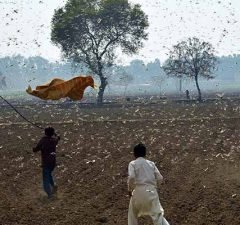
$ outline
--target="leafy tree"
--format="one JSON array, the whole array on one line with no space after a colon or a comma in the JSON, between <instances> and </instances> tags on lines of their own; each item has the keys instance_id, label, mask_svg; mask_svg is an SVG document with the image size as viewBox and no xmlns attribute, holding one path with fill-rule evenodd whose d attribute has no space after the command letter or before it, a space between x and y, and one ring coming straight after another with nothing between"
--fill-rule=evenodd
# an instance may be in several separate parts
<instances>
[{"instance_id":1,"label":"leafy tree","mask_svg":"<svg viewBox=\"0 0 240 225\"><path fill-rule=\"evenodd\" d=\"M215 51L211 44L207 42L201 41L197 38L190 38L186 41L183 41L174 46L172 51L170 51L170 55L168 59L164 64L163 68L167 75L174 76L178 78L184 77L194 78L198 92L198 100L201 102L202 98L198 80L200 76L207 79L211 79L214 78L213 73L216 67L217 60L215 56Z\"/></svg>"},{"instance_id":2,"label":"leafy tree","mask_svg":"<svg viewBox=\"0 0 240 225\"><path fill-rule=\"evenodd\" d=\"M147 74L146 74L148 78L150 78L152 85L154 85L158 87L159 89L159 95L161 95L162 89L162 87L167 77L163 70L161 66L160 60L159 59L155 59L154 62L151 62L146 65L146 70Z\"/></svg>"},{"instance_id":3,"label":"leafy tree","mask_svg":"<svg viewBox=\"0 0 240 225\"><path fill-rule=\"evenodd\" d=\"M140 5L136 4L134 5L129 3L128 0L68 0L65 6L55 11L52 21L52 28L51 39L56 45L60 46L64 56L77 62L84 62L92 72L99 76L101 82L98 94L98 103L102 102L105 88L107 84L107 78L103 72L107 67L111 66L116 58L116 50L121 48L124 54L135 54L143 45L142 41L147 39L146 29L148 26L148 19L144 12L141 9Z\"/></svg>"}]
</instances>

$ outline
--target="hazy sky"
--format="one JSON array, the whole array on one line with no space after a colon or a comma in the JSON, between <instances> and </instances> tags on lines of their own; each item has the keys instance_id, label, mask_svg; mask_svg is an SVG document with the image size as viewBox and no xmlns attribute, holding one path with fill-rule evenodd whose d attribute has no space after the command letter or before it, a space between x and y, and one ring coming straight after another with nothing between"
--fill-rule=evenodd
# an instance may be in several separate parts
<instances>
[{"instance_id":1,"label":"hazy sky","mask_svg":"<svg viewBox=\"0 0 240 225\"><path fill-rule=\"evenodd\" d=\"M193 36L212 43L217 50L218 55L240 54L240 0L131 0L130 2L142 4L142 8L149 17L149 39L145 43L145 47L136 55L130 58L123 55L119 57L118 63L125 63L132 59L139 58L148 61L158 58L162 61L167 58L168 48L180 41ZM60 60L60 53L59 49L51 44L50 37L50 33L51 19L55 9L64 6L65 0L0 0L0 10L1 14L0 29L1 33L0 38L0 57L15 54L21 54L25 56L40 55L51 60Z\"/></svg>"}]
</instances>

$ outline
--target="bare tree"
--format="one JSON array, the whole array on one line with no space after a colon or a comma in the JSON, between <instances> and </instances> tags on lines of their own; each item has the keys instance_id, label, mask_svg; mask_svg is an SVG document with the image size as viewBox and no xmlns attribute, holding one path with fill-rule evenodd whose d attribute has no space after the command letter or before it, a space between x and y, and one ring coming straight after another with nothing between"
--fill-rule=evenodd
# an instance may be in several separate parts
<instances>
[{"instance_id":1,"label":"bare tree","mask_svg":"<svg viewBox=\"0 0 240 225\"><path fill-rule=\"evenodd\" d=\"M195 38L190 38L186 41L183 41L172 47L174 48L170 52L168 60L165 63L163 67L165 73L169 76L173 76L178 78L185 77L194 78L198 92L198 100L201 101L202 99L201 91L200 89L198 80L200 76L207 79L211 79L214 78L213 73L216 67L217 60L215 54L215 50L210 43L203 41L198 40L200 39L193 37Z\"/></svg>"}]
</instances>

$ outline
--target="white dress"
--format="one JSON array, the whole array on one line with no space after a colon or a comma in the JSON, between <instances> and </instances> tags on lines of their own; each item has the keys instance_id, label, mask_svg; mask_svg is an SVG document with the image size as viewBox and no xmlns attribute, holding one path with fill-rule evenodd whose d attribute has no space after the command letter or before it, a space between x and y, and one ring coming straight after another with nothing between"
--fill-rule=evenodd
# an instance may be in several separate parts
<instances>
[{"instance_id":1,"label":"white dress","mask_svg":"<svg viewBox=\"0 0 240 225\"><path fill-rule=\"evenodd\" d=\"M161 205L157 191L157 186L161 182L163 178L159 171L154 163L141 157L140 157L135 160L129 163L128 171L129 175L128 180L128 190L132 191L132 195L129 206L128 217L128 225L138 225L137 218L143 216L149 216L152 218L154 225L170 225L163 216L164 211Z\"/></svg>"}]
</instances>

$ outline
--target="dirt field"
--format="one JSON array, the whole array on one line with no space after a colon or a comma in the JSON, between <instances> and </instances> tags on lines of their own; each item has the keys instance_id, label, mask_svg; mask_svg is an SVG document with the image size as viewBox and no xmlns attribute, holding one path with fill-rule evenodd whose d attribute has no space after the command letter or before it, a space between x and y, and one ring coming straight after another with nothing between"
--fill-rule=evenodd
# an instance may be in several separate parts
<instances>
[{"instance_id":1,"label":"dirt field","mask_svg":"<svg viewBox=\"0 0 240 225\"><path fill-rule=\"evenodd\" d=\"M146 102L141 104L129 104L122 106L87 107L82 108L77 105L24 105L24 101L17 109L30 120L38 122L43 126L50 125L54 126L62 138L57 150L58 165L55 171L55 176L59 187L58 198L50 202L45 199L42 191L41 180L40 155L34 155L31 149L42 135L42 131L28 124L9 107L1 105L0 116L0 225L88 225L109 224L126 225L129 199L127 195L127 166L132 158L132 146L141 141L147 145L149 159L155 161L165 179L160 192L160 199L165 211L165 215L170 224L183 225L240 225L240 110L239 101L229 101L195 104L181 104L166 102L151 104ZM140 225L148 225L152 224L148 218L140 219Z\"/></svg>"}]
</instances>

